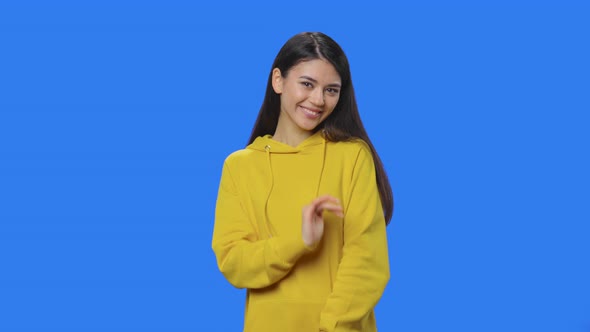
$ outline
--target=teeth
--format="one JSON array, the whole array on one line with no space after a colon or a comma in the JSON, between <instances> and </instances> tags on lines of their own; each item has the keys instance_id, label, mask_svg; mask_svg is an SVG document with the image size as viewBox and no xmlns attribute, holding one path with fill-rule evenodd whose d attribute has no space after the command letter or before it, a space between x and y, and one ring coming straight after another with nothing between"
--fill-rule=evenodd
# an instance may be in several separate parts
<instances>
[{"instance_id":1,"label":"teeth","mask_svg":"<svg viewBox=\"0 0 590 332\"><path fill-rule=\"evenodd\" d=\"M303 110L308 114L314 116L318 116L320 112L315 112L310 110L306 108L304 108L302 107Z\"/></svg>"}]
</instances>

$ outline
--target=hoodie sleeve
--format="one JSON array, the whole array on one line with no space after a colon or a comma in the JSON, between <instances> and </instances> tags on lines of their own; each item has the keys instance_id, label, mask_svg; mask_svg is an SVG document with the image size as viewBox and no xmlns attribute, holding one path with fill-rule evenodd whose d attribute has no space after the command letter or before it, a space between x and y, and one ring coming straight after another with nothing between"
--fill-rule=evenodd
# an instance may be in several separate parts
<instances>
[{"instance_id":1,"label":"hoodie sleeve","mask_svg":"<svg viewBox=\"0 0 590 332\"><path fill-rule=\"evenodd\" d=\"M301 235L293 234L289 237L277 236L267 239L260 240L241 203L234 179L226 160L223 168L217 200L215 215L215 222L212 243L212 248L216 256L218 267L222 273L231 284L238 288L262 288L273 284L280 280L291 270L298 258L314 249L305 245Z\"/></svg>"},{"instance_id":2,"label":"hoodie sleeve","mask_svg":"<svg viewBox=\"0 0 590 332\"><path fill-rule=\"evenodd\" d=\"M344 228L344 243L342 257L337 273L333 289L321 313L320 320L320 331L327 332L345 332L359 331L379 300L389 280L390 275L385 220L376 181L376 175L372 155L368 147L364 143L357 156L353 172L349 197L345 207Z\"/></svg>"}]
</instances>

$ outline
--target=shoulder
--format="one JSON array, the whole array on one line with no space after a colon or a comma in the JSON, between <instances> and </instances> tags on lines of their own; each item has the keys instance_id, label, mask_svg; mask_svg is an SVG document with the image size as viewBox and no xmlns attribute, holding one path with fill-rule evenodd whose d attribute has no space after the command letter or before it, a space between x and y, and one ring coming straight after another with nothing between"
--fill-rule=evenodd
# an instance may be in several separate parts
<instances>
[{"instance_id":1,"label":"shoulder","mask_svg":"<svg viewBox=\"0 0 590 332\"><path fill-rule=\"evenodd\" d=\"M262 161L258 160L265 155L258 151L250 149L245 148L245 149L236 150L225 157L223 164L223 167L236 173L241 172L254 167Z\"/></svg>"},{"instance_id":2,"label":"shoulder","mask_svg":"<svg viewBox=\"0 0 590 332\"><path fill-rule=\"evenodd\" d=\"M369 145L364 140L357 138L348 141L336 142L333 143L333 153L326 152L332 155L332 159L342 170L343 174L349 174L345 176L353 178L363 173L367 176L374 176L375 168L375 163L373 153Z\"/></svg>"},{"instance_id":3,"label":"shoulder","mask_svg":"<svg viewBox=\"0 0 590 332\"><path fill-rule=\"evenodd\" d=\"M225 159L225 163L233 164L238 163L250 163L258 161L258 159L265 157L265 152L264 148L257 148L251 144L246 147L242 149L234 151L228 155Z\"/></svg>"},{"instance_id":4,"label":"shoulder","mask_svg":"<svg viewBox=\"0 0 590 332\"><path fill-rule=\"evenodd\" d=\"M363 140L359 138L354 138L347 141L331 142L327 143L330 145L332 151L336 154L342 155L346 158L355 160L359 158L372 158L372 154L371 149L367 143Z\"/></svg>"},{"instance_id":5,"label":"shoulder","mask_svg":"<svg viewBox=\"0 0 590 332\"><path fill-rule=\"evenodd\" d=\"M224 161L225 164L231 164L238 163L246 159L250 156L253 151L246 149L241 149L231 153L227 156L226 157Z\"/></svg>"},{"instance_id":6,"label":"shoulder","mask_svg":"<svg viewBox=\"0 0 590 332\"><path fill-rule=\"evenodd\" d=\"M243 160L247 151L244 149L232 152L223 159L221 176L222 182L227 178L234 178L239 175L241 160Z\"/></svg>"}]
</instances>

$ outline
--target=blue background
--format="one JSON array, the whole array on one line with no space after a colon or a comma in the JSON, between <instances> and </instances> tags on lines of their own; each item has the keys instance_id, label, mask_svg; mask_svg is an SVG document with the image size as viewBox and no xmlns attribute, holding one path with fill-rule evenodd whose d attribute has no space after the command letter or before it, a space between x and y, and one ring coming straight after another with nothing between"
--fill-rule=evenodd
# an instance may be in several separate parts
<instances>
[{"instance_id":1,"label":"blue background","mask_svg":"<svg viewBox=\"0 0 590 332\"><path fill-rule=\"evenodd\" d=\"M590 331L590 224L589 201L590 9L584 2L462 2L429 3L424 1L356 4L341 2L196 4L189 2L20 2L0 4L0 331L241 331L245 292L229 285L218 271L210 245L217 188L223 160L230 152L244 147L263 97L266 80L273 58L287 38L301 31L324 31L340 43L349 57L361 115L389 173L397 205L388 231L392 278L377 309L379 331Z\"/></svg>"}]
</instances>

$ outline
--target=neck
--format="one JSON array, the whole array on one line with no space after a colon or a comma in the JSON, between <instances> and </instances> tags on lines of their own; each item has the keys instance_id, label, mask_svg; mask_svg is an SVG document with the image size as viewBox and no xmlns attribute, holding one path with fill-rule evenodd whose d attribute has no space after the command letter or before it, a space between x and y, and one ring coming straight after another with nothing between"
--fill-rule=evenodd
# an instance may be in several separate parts
<instances>
[{"instance_id":1,"label":"neck","mask_svg":"<svg viewBox=\"0 0 590 332\"><path fill-rule=\"evenodd\" d=\"M311 133L307 133L298 135L289 134L285 133L282 132L277 129L273 136L272 135L273 140L286 144L293 147L297 147L302 142L306 139L311 136Z\"/></svg>"},{"instance_id":2,"label":"neck","mask_svg":"<svg viewBox=\"0 0 590 332\"><path fill-rule=\"evenodd\" d=\"M296 147L302 142L313 134L311 131L302 130L294 125L288 126L283 122L282 122L280 116L277 125L277 127L273 136L273 140L275 140L293 147Z\"/></svg>"}]
</instances>

